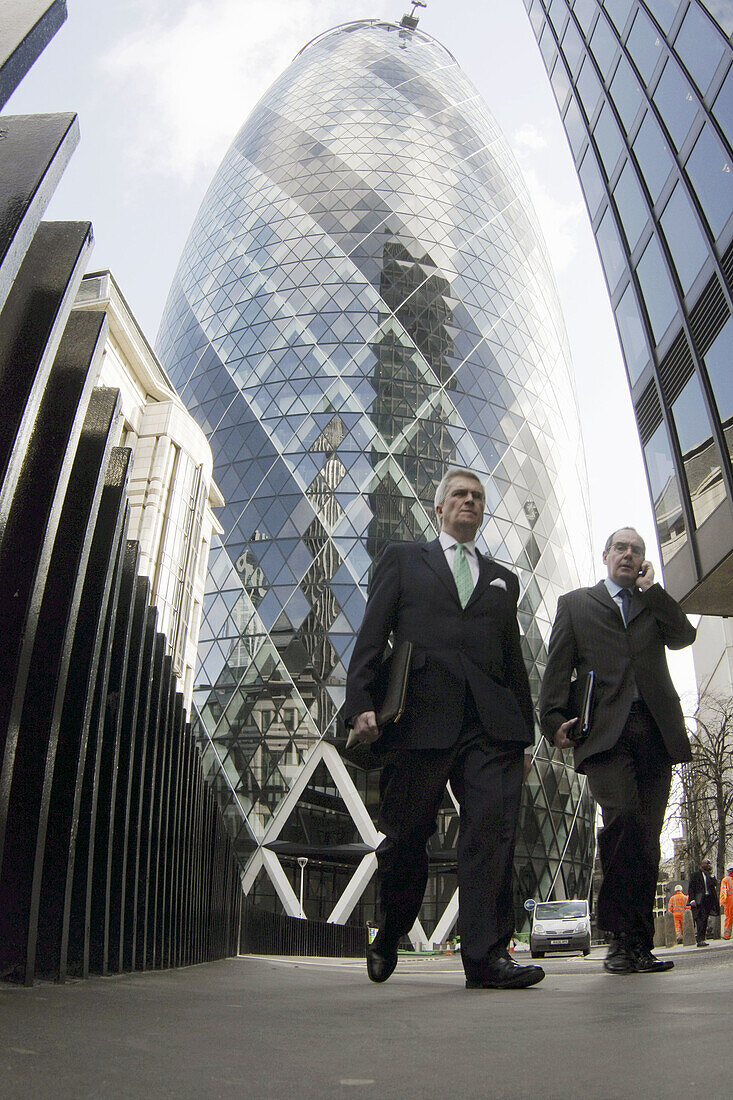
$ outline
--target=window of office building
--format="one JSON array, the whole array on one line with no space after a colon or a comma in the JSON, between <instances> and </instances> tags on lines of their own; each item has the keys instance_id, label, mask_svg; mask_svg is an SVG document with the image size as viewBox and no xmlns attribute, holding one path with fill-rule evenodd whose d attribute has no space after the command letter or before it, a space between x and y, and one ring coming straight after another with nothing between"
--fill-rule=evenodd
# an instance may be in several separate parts
<instances>
[{"instance_id":1,"label":"window of office building","mask_svg":"<svg viewBox=\"0 0 733 1100\"><path fill-rule=\"evenodd\" d=\"M716 21L726 35L733 33L733 4L728 0L698 0L701 4L710 14Z\"/></svg>"},{"instance_id":2,"label":"window of office building","mask_svg":"<svg viewBox=\"0 0 733 1100\"><path fill-rule=\"evenodd\" d=\"M601 14L596 24L590 42L591 49L602 72L609 73L618 47L617 40L605 18Z\"/></svg>"},{"instance_id":3,"label":"window of office building","mask_svg":"<svg viewBox=\"0 0 733 1100\"><path fill-rule=\"evenodd\" d=\"M550 19L558 37L561 37L568 15L567 6L564 0L552 0L549 6L548 13Z\"/></svg>"},{"instance_id":4,"label":"window of office building","mask_svg":"<svg viewBox=\"0 0 733 1100\"><path fill-rule=\"evenodd\" d=\"M593 118L597 105L602 93L602 89L590 56L586 57L582 65L577 82L577 90L584 107L586 115L589 120Z\"/></svg>"},{"instance_id":5,"label":"window of office building","mask_svg":"<svg viewBox=\"0 0 733 1100\"><path fill-rule=\"evenodd\" d=\"M571 20L568 24L562 42L562 49L567 61L570 72L574 74L577 70L580 59L584 52L582 40L574 22Z\"/></svg>"},{"instance_id":6,"label":"window of office building","mask_svg":"<svg viewBox=\"0 0 733 1100\"><path fill-rule=\"evenodd\" d=\"M545 14L540 0L536 0L529 12L530 21L536 36L538 39L545 23Z\"/></svg>"},{"instance_id":7,"label":"window of office building","mask_svg":"<svg viewBox=\"0 0 733 1100\"><path fill-rule=\"evenodd\" d=\"M623 31L629 16L632 6L633 0L603 0L603 6L620 33Z\"/></svg>"},{"instance_id":8,"label":"window of office building","mask_svg":"<svg viewBox=\"0 0 733 1100\"><path fill-rule=\"evenodd\" d=\"M733 66L729 72L715 100L712 111L717 121L732 142L733 140Z\"/></svg>"},{"instance_id":9,"label":"window of office building","mask_svg":"<svg viewBox=\"0 0 733 1100\"><path fill-rule=\"evenodd\" d=\"M723 55L725 47L722 37L707 17L695 4L691 4L686 13L675 41L675 49L700 89L704 94Z\"/></svg>"},{"instance_id":10,"label":"window of office building","mask_svg":"<svg viewBox=\"0 0 733 1100\"><path fill-rule=\"evenodd\" d=\"M653 95L654 100L677 149L681 148L697 115L698 103L692 88L673 58L668 58L661 77Z\"/></svg>"},{"instance_id":11,"label":"window of office building","mask_svg":"<svg viewBox=\"0 0 733 1100\"><path fill-rule=\"evenodd\" d=\"M593 131L594 136L607 177L610 179L624 150L624 144L617 124L608 103L605 103L602 109Z\"/></svg>"},{"instance_id":12,"label":"window of office building","mask_svg":"<svg viewBox=\"0 0 733 1100\"><path fill-rule=\"evenodd\" d=\"M653 332L656 342L660 341L677 311L677 302L659 244L656 238L652 237L646 247L637 267L637 273Z\"/></svg>"},{"instance_id":13,"label":"window of office building","mask_svg":"<svg viewBox=\"0 0 733 1100\"><path fill-rule=\"evenodd\" d=\"M639 184L631 163L627 162L619 177L618 181L614 189L614 198L626 236L630 251L634 249L648 220L648 207L642 190Z\"/></svg>"},{"instance_id":14,"label":"window of office building","mask_svg":"<svg viewBox=\"0 0 733 1100\"><path fill-rule=\"evenodd\" d=\"M587 34L598 8L595 0L576 0L573 10L576 17L583 31Z\"/></svg>"},{"instance_id":15,"label":"window of office building","mask_svg":"<svg viewBox=\"0 0 733 1100\"><path fill-rule=\"evenodd\" d=\"M627 133L631 130L632 125L644 100L640 85L634 72L626 57L622 56L610 87L610 93Z\"/></svg>"},{"instance_id":16,"label":"window of office building","mask_svg":"<svg viewBox=\"0 0 733 1100\"><path fill-rule=\"evenodd\" d=\"M649 355L643 326L633 287L630 283L621 298L615 310L616 319L631 385L635 384L649 360Z\"/></svg>"},{"instance_id":17,"label":"window of office building","mask_svg":"<svg viewBox=\"0 0 733 1100\"><path fill-rule=\"evenodd\" d=\"M681 452L696 525L700 526L722 501L725 496L720 457L712 438L710 423L698 378L693 374L671 407Z\"/></svg>"},{"instance_id":18,"label":"window of office building","mask_svg":"<svg viewBox=\"0 0 733 1100\"><path fill-rule=\"evenodd\" d=\"M733 172L730 159L723 149L710 125L706 123L688 159L686 167L687 173L698 196L711 229L716 237L721 233L733 211Z\"/></svg>"},{"instance_id":19,"label":"window of office building","mask_svg":"<svg viewBox=\"0 0 733 1100\"><path fill-rule=\"evenodd\" d=\"M546 68L550 71L556 55L556 49L555 40L549 25L546 24L539 41L539 45Z\"/></svg>"},{"instance_id":20,"label":"window of office building","mask_svg":"<svg viewBox=\"0 0 733 1100\"><path fill-rule=\"evenodd\" d=\"M593 219L605 194L605 189L598 168L594 152L589 147L578 170L581 183L585 196L591 220Z\"/></svg>"},{"instance_id":21,"label":"window of office building","mask_svg":"<svg viewBox=\"0 0 733 1100\"><path fill-rule=\"evenodd\" d=\"M564 106L571 87L563 59L559 56L553 68L551 78L551 82L554 94L561 113Z\"/></svg>"},{"instance_id":22,"label":"window of office building","mask_svg":"<svg viewBox=\"0 0 733 1100\"><path fill-rule=\"evenodd\" d=\"M686 526L682 510L678 479L676 474L665 424L661 423L644 448L644 452L663 564L669 561L687 540Z\"/></svg>"},{"instance_id":23,"label":"window of office building","mask_svg":"<svg viewBox=\"0 0 733 1100\"><path fill-rule=\"evenodd\" d=\"M643 10L639 9L635 17L627 42L627 48L645 83L649 83L658 61L663 52L663 43L659 32Z\"/></svg>"},{"instance_id":24,"label":"window of office building","mask_svg":"<svg viewBox=\"0 0 733 1100\"><path fill-rule=\"evenodd\" d=\"M669 31L679 6L680 0L646 0L648 7L665 33Z\"/></svg>"},{"instance_id":25,"label":"window of office building","mask_svg":"<svg viewBox=\"0 0 733 1100\"><path fill-rule=\"evenodd\" d=\"M682 184L677 182L660 220L684 293L690 289L708 254L707 243L697 222L688 197Z\"/></svg>"},{"instance_id":26,"label":"window of office building","mask_svg":"<svg viewBox=\"0 0 733 1100\"><path fill-rule=\"evenodd\" d=\"M733 460L733 371L730 366L733 362L733 318L729 318L705 355L704 360L713 394L722 424L728 448L729 457Z\"/></svg>"},{"instance_id":27,"label":"window of office building","mask_svg":"<svg viewBox=\"0 0 733 1100\"><path fill-rule=\"evenodd\" d=\"M610 292L612 293L621 275L625 269L624 255L610 207L603 216L596 232L596 237L602 262Z\"/></svg>"},{"instance_id":28,"label":"window of office building","mask_svg":"<svg viewBox=\"0 0 733 1100\"><path fill-rule=\"evenodd\" d=\"M639 130L633 145L633 149L650 193L653 203L657 200L668 178L673 165L672 157L652 113L648 112Z\"/></svg>"},{"instance_id":29,"label":"window of office building","mask_svg":"<svg viewBox=\"0 0 733 1100\"><path fill-rule=\"evenodd\" d=\"M586 137L586 129L577 102L575 98L571 98L568 103L564 119L564 124L570 145L577 161L579 152L582 147Z\"/></svg>"}]
</instances>

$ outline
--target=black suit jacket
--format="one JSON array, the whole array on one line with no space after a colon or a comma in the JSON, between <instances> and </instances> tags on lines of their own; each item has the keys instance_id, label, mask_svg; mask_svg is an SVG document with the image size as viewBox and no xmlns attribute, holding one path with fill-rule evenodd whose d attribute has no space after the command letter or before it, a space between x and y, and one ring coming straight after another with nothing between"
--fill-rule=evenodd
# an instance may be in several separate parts
<instances>
[{"instance_id":1,"label":"black suit jacket","mask_svg":"<svg viewBox=\"0 0 733 1100\"><path fill-rule=\"evenodd\" d=\"M522 656L516 610L520 583L513 572L479 554L479 578L465 609L461 608L455 583L439 540L428 543L399 543L388 545L375 570L362 624L358 634L349 667L344 714L347 721L374 708L374 688L387 639L393 634L396 646L408 639L415 645L405 710L401 719L390 731L390 737L406 748L445 748L455 743L461 729L467 684L471 689L482 724L492 739L532 744L534 737L534 715L527 673Z\"/></svg>"},{"instance_id":2,"label":"black suit jacket","mask_svg":"<svg viewBox=\"0 0 733 1100\"><path fill-rule=\"evenodd\" d=\"M698 869L690 877L688 889L688 900L691 905L701 906L704 901L712 911L717 912L719 905L719 885L716 878L712 874L708 875L709 888L706 892L705 881L702 870Z\"/></svg>"},{"instance_id":3,"label":"black suit jacket","mask_svg":"<svg viewBox=\"0 0 733 1100\"><path fill-rule=\"evenodd\" d=\"M573 669L581 676L591 669L595 672L594 705L588 738L575 751L575 766L580 770L589 756L612 748L625 726L637 688L659 728L670 756L674 762L690 760L691 752L681 707L668 670L665 648L678 649L691 644L697 633L677 603L656 582L644 592L634 589L626 628L619 608L602 581L591 588L579 589L560 597L550 640L547 664L540 693L539 708L542 731L550 742L567 715L569 689Z\"/></svg>"}]
</instances>

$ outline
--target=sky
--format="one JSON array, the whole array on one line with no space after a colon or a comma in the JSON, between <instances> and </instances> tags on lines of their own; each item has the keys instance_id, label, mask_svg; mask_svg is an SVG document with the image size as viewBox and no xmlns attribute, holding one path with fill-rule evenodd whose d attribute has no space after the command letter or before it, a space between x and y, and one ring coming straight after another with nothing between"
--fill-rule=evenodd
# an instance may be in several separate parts
<instances>
[{"instance_id":1,"label":"sky","mask_svg":"<svg viewBox=\"0 0 733 1100\"><path fill-rule=\"evenodd\" d=\"M237 131L264 92L307 41L335 25L363 18L398 20L412 6L405 0L154 0L67 0L69 18L6 105L5 114L70 111L79 113L81 141L45 215L54 220L92 220L96 243L89 270L110 268L151 345L155 342L159 321L176 266L206 188ZM487 102L522 167L552 259L573 358L589 478L596 579L604 575L601 549L612 529L632 524L646 537L648 554L661 578L652 514L626 378L610 306L584 202L548 79L522 0L431 0L420 13L420 28L446 45ZM670 657L670 666L681 693L695 689L690 651Z\"/></svg>"}]
</instances>

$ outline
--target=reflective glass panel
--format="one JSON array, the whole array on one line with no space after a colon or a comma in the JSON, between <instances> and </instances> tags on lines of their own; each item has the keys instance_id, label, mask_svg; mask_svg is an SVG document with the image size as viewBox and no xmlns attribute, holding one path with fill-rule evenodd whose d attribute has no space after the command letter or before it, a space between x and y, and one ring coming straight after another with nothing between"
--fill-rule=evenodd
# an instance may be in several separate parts
<instances>
[{"instance_id":1,"label":"reflective glass panel","mask_svg":"<svg viewBox=\"0 0 733 1100\"><path fill-rule=\"evenodd\" d=\"M678 182L675 187L661 217L661 223L684 293L687 293L699 272L708 254L708 248L682 184Z\"/></svg>"},{"instance_id":2,"label":"reflective glass panel","mask_svg":"<svg viewBox=\"0 0 733 1100\"><path fill-rule=\"evenodd\" d=\"M652 236L638 264L637 270L642 292L656 342L661 339L677 311L677 302L659 244L655 237Z\"/></svg>"},{"instance_id":3,"label":"reflective glass panel","mask_svg":"<svg viewBox=\"0 0 733 1100\"><path fill-rule=\"evenodd\" d=\"M624 151L624 144L617 124L610 108L606 102L602 109L593 131L600 156L608 177L612 176L619 159Z\"/></svg>"},{"instance_id":4,"label":"reflective glass panel","mask_svg":"<svg viewBox=\"0 0 733 1100\"><path fill-rule=\"evenodd\" d=\"M570 72L574 74L577 70L580 59L583 54L583 43L574 21L571 20L568 24L562 42L562 50L567 61Z\"/></svg>"},{"instance_id":5,"label":"reflective glass panel","mask_svg":"<svg viewBox=\"0 0 733 1100\"><path fill-rule=\"evenodd\" d=\"M672 406L672 412L678 437L696 525L700 526L722 501L725 497L725 490L722 478L720 455L713 441L710 424L698 378L693 374Z\"/></svg>"},{"instance_id":6,"label":"reflective glass panel","mask_svg":"<svg viewBox=\"0 0 733 1100\"><path fill-rule=\"evenodd\" d=\"M685 543L687 538L685 521L683 516L678 482L665 425L661 423L643 449L646 463L658 536L663 563L668 562Z\"/></svg>"},{"instance_id":7,"label":"reflective glass panel","mask_svg":"<svg viewBox=\"0 0 733 1100\"><path fill-rule=\"evenodd\" d=\"M652 113L648 111L633 143L633 149L653 201L658 198L673 166L673 161L667 145Z\"/></svg>"},{"instance_id":8,"label":"reflective glass panel","mask_svg":"<svg viewBox=\"0 0 733 1100\"><path fill-rule=\"evenodd\" d=\"M552 68L557 52L555 40L549 25L546 24L539 41L540 50L548 72Z\"/></svg>"},{"instance_id":9,"label":"reflective glass panel","mask_svg":"<svg viewBox=\"0 0 733 1100\"><path fill-rule=\"evenodd\" d=\"M649 359L644 327L639 312L633 287L630 283L616 307L615 314L630 380L632 386L636 383Z\"/></svg>"},{"instance_id":10,"label":"reflective glass panel","mask_svg":"<svg viewBox=\"0 0 733 1100\"><path fill-rule=\"evenodd\" d=\"M584 108L586 116L589 120L593 118L598 101L601 96L602 90L591 59L587 56L583 62L577 82L577 90Z\"/></svg>"},{"instance_id":11,"label":"reflective glass panel","mask_svg":"<svg viewBox=\"0 0 733 1100\"><path fill-rule=\"evenodd\" d=\"M592 35L590 44L592 51L601 71L606 74L610 73L612 63L618 48L618 42L607 21L603 16L599 16Z\"/></svg>"},{"instance_id":12,"label":"reflective glass panel","mask_svg":"<svg viewBox=\"0 0 733 1100\"><path fill-rule=\"evenodd\" d=\"M733 176L730 159L721 146L710 125L706 123L687 161L686 170L699 199L713 234L717 236L725 226L733 210Z\"/></svg>"},{"instance_id":13,"label":"reflective glass panel","mask_svg":"<svg viewBox=\"0 0 733 1100\"><path fill-rule=\"evenodd\" d=\"M615 225L610 207L603 216L596 232L597 241L602 262L611 294L619 281L618 280L625 269L624 255Z\"/></svg>"},{"instance_id":14,"label":"reflective glass panel","mask_svg":"<svg viewBox=\"0 0 733 1100\"><path fill-rule=\"evenodd\" d=\"M529 15L532 27L537 37L541 34L545 21L545 13L540 0L535 0L530 10Z\"/></svg>"},{"instance_id":15,"label":"reflective glass panel","mask_svg":"<svg viewBox=\"0 0 733 1100\"><path fill-rule=\"evenodd\" d=\"M713 17L726 35L733 33L733 3L729 0L698 0L702 5Z\"/></svg>"},{"instance_id":16,"label":"reflective glass panel","mask_svg":"<svg viewBox=\"0 0 733 1100\"><path fill-rule=\"evenodd\" d=\"M592 220L605 193L605 189L599 172L595 156L590 146L584 156L579 169L579 176L586 200L590 216Z\"/></svg>"},{"instance_id":17,"label":"reflective glass panel","mask_svg":"<svg viewBox=\"0 0 733 1100\"><path fill-rule=\"evenodd\" d=\"M633 251L648 220L648 207L642 190L639 184L631 163L627 162L620 175L614 190L614 198L629 247Z\"/></svg>"},{"instance_id":18,"label":"reflective glass panel","mask_svg":"<svg viewBox=\"0 0 733 1100\"><path fill-rule=\"evenodd\" d=\"M567 5L565 0L552 0L549 6L548 14L558 36L561 37L568 14Z\"/></svg>"},{"instance_id":19,"label":"reflective glass panel","mask_svg":"<svg viewBox=\"0 0 733 1100\"><path fill-rule=\"evenodd\" d=\"M585 140L587 131L581 113L574 97L569 100L564 119L564 123L569 142L575 156L576 160Z\"/></svg>"},{"instance_id":20,"label":"reflective glass panel","mask_svg":"<svg viewBox=\"0 0 733 1100\"><path fill-rule=\"evenodd\" d=\"M717 96L713 107L712 112L718 122L731 141L733 141L733 67L731 67L726 78L723 83Z\"/></svg>"},{"instance_id":21,"label":"reflective glass panel","mask_svg":"<svg viewBox=\"0 0 733 1100\"><path fill-rule=\"evenodd\" d=\"M729 457L733 458L733 318L729 318L707 352L704 358L705 365L722 424L728 447Z\"/></svg>"},{"instance_id":22,"label":"reflective glass panel","mask_svg":"<svg viewBox=\"0 0 733 1100\"><path fill-rule=\"evenodd\" d=\"M645 82L649 83L657 63L663 52L663 45L659 32L643 10L639 9L634 20L627 42L629 52Z\"/></svg>"},{"instance_id":23,"label":"reflective glass panel","mask_svg":"<svg viewBox=\"0 0 733 1100\"><path fill-rule=\"evenodd\" d=\"M669 31L679 6L680 0L646 0L647 5L665 33Z\"/></svg>"},{"instance_id":24,"label":"reflective glass panel","mask_svg":"<svg viewBox=\"0 0 733 1100\"><path fill-rule=\"evenodd\" d=\"M620 33L623 31L632 7L632 0L603 0L603 6L616 26Z\"/></svg>"},{"instance_id":25,"label":"reflective glass panel","mask_svg":"<svg viewBox=\"0 0 733 1100\"><path fill-rule=\"evenodd\" d=\"M704 94L723 55L726 45L722 37L707 17L695 4L691 4L687 11L675 40L675 49L700 89Z\"/></svg>"},{"instance_id":26,"label":"reflective glass panel","mask_svg":"<svg viewBox=\"0 0 733 1100\"><path fill-rule=\"evenodd\" d=\"M571 85L562 57L558 57L551 74L551 83L559 109L563 110Z\"/></svg>"},{"instance_id":27,"label":"reflective glass panel","mask_svg":"<svg viewBox=\"0 0 733 1100\"><path fill-rule=\"evenodd\" d=\"M610 87L611 95L627 132L630 130L644 99L638 79L626 57L622 56Z\"/></svg>"},{"instance_id":28,"label":"reflective glass panel","mask_svg":"<svg viewBox=\"0 0 733 1100\"><path fill-rule=\"evenodd\" d=\"M576 0L573 10L578 21L583 31L587 34L594 16L598 9L596 0Z\"/></svg>"},{"instance_id":29,"label":"reflective glass panel","mask_svg":"<svg viewBox=\"0 0 733 1100\"><path fill-rule=\"evenodd\" d=\"M697 115L698 103L692 88L673 58L668 58L661 77L653 95L653 99L678 150L681 148Z\"/></svg>"}]
</instances>

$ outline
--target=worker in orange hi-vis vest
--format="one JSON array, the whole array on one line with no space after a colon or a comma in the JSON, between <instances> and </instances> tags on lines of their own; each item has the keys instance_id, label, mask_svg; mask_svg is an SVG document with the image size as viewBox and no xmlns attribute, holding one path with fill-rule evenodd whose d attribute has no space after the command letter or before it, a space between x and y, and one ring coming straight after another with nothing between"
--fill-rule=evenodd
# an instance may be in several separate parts
<instances>
[{"instance_id":1,"label":"worker in orange hi-vis vest","mask_svg":"<svg viewBox=\"0 0 733 1100\"><path fill-rule=\"evenodd\" d=\"M688 897L684 893L680 884L677 884L674 892L669 899L668 910L673 916L675 926L676 938L678 944L683 943L683 917L685 909L689 908L688 904ZM732 902L733 904L733 883L731 883Z\"/></svg>"},{"instance_id":2,"label":"worker in orange hi-vis vest","mask_svg":"<svg viewBox=\"0 0 733 1100\"><path fill-rule=\"evenodd\" d=\"M719 896L719 903L724 909L724 926L723 939L730 939L733 925L733 867L729 867L721 882Z\"/></svg>"}]
</instances>

